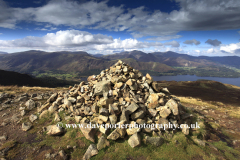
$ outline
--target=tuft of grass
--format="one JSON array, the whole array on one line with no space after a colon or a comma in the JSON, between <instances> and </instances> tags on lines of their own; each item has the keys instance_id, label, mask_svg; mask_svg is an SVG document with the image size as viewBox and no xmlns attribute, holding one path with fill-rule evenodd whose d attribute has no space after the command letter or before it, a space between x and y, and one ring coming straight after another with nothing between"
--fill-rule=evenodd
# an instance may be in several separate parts
<instances>
[{"instance_id":1,"label":"tuft of grass","mask_svg":"<svg viewBox=\"0 0 240 160\"><path fill-rule=\"evenodd\" d=\"M213 145L221 151L222 151L222 152L227 159L236 160L238 160L240 157L240 151L238 151L226 145L228 144L225 142L220 141L218 142L213 142Z\"/></svg>"},{"instance_id":2,"label":"tuft of grass","mask_svg":"<svg viewBox=\"0 0 240 160\"><path fill-rule=\"evenodd\" d=\"M9 141L5 143L0 147L0 151L6 148L11 148L15 146L17 142L12 140L13 141Z\"/></svg>"}]
</instances>

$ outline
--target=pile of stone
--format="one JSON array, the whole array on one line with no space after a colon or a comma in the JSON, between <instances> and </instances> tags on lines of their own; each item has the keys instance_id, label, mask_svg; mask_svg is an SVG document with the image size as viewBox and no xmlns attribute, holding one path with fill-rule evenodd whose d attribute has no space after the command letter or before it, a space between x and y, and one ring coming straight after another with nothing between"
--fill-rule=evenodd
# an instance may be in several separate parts
<instances>
[{"instance_id":1,"label":"pile of stone","mask_svg":"<svg viewBox=\"0 0 240 160\"><path fill-rule=\"evenodd\" d=\"M159 86L157 82L154 82L152 77L147 73L145 77L140 71L134 69L121 61L119 61L109 69L101 71L99 75L88 76L87 83L83 82L70 88L70 89L67 93L61 92L53 94L47 101L47 102L37 109L40 114L40 118L47 114L48 112L55 113L55 121L61 121L61 120L57 112L64 111L70 116L65 118L67 119L74 117L77 123L80 123L86 126L91 122L91 124L109 124L144 124L164 126L165 125L174 124L178 127L183 124L187 124L190 125L191 116L185 111L178 98L172 96L168 90ZM90 150L86 152L85 159L87 159L97 153L97 149L101 149L107 142L107 139L117 140L117 139L126 137L127 135L130 136L128 141L131 147L135 147L141 145L140 133L152 133L145 137L145 142L160 146L163 142L161 136L164 132L173 134L175 132L180 129L173 130L171 127L161 128L129 128L116 128L110 133L111 130L100 126L99 131L107 135L99 139L97 147L93 145L90 146ZM94 135L97 129L84 127L81 130L86 138L94 142ZM53 135L57 135L62 130L57 128L56 125L52 127L59 131L54 133L54 129L50 128L48 130L48 134ZM184 127L181 129L184 134L189 134L189 128Z\"/></svg>"}]
</instances>

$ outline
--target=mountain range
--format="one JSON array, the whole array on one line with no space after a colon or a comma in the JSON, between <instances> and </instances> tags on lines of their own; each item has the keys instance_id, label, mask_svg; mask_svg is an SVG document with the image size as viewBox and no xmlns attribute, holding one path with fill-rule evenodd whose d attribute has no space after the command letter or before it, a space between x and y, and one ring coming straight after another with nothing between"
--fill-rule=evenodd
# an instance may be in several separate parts
<instances>
[{"instance_id":1,"label":"mountain range","mask_svg":"<svg viewBox=\"0 0 240 160\"><path fill-rule=\"evenodd\" d=\"M159 73L170 73L181 74L183 70L179 70L178 67L195 68L209 70L213 69L213 73L220 68L227 67L231 67L240 68L240 57L236 56L218 57L211 57L203 56L197 57L184 54L179 54L171 51L165 52L161 52L145 53L141 51L133 50L135 51L117 53L108 55L104 55L98 54L93 55L83 51L73 52L61 51L63 52L48 52L33 50L29 50L31 51L20 52L9 54L0 54L0 69L5 70L31 74L36 73L44 73L50 71L57 73L63 73L76 74L76 73L80 76L86 75L90 75L96 73L106 68L108 68L115 63L118 59L122 59L126 63L130 64L132 67L137 69L143 72L151 72L152 74ZM231 70L231 74L235 74L235 71ZM224 73L227 70L224 68ZM187 75L189 73L183 72Z\"/></svg>"},{"instance_id":2,"label":"mountain range","mask_svg":"<svg viewBox=\"0 0 240 160\"><path fill-rule=\"evenodd\" d=\"M0 51L0 54L7 54L9 53L5 52Z\"/></svg>"},{"instance_id":3,"label":"mountain range","mask_svg":"<svg viewBox=\"0 0 240 160\"><path fill-rule=\"evenodd\" d=\"M219 65L226 65L238 68L240 68L240 57L236 56L213 57L203 56L196 57L185 54L181 54L174 52L170 51L166 52L161 52L145 53L141 51L133 50L135 51L117 53L109 55L101 56L108 59L118 59L131 58L144 62L157 62L165 64L170 66L189 67L209 66L214 65L218 66Z\"/></svg>"},{"instance_id":4,"label":"mountain range","mask_svg":"<svg viewBox=\"0 0 240 160\"><path fill-rule=\"evenodd\" d=\"M37 70L42 71L55 70L67 72L81 72L79 73L87 72L93 70L102 70L109 67L115 63L116 63L117 59L113 60L108 59L99 57L95 57L85 52L47 52L31 50L32 51L21 52L9 54L4 56L0 56L0 69L20 72L21 73L30 73ZM175 70L174 68L158 62L146 62L138 61L134 59L130 58L126 58L123 60L127 63L131 63L131 66L140 70L149 70L167 72L171 70Z\"/></svg>"}]
</instances>

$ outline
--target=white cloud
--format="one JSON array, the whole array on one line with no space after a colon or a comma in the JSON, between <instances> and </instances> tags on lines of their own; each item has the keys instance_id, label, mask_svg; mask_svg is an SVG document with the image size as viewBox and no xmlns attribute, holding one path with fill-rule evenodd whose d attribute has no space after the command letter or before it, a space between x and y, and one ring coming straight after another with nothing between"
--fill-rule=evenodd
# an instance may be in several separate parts
<instances>
[{"instance_id":1,"label":"white cloud","mask_svg":"<svg viewBox=\"0 0 240 160\"><path fill-rule=\"evenodd\" d=\"M211 48L207 50L207 53L213 53L215 51L213 50L215 49Z\"/></svg>"},{"instance_id":2,"label":"white cloud","mask_svg":"<svg viewBox=\"0 0 240 160\"><path fill-rule=\"evenodd\" d=\"M3 33L0 33L1 36Z\"/></svg>"},{"instance_id":3,"label":"white cloud","mask_svg":"<svg viewBox=\"0 0 240 160\"><path fill-rule=\"evenodd\" d=\"M110 50L108 49L112 50L114 50L125 49L123 50L130 49L130 50L137 49L141 49L145 48L156 47L163 46L163 44L158 42L142 42L135 39L129 38L131 39L120 40L122 39L114 39L114 42L109 44L103 45L101 45L95 46L96 51L97 50L106 50L104 49Z\"/></svg>"},{"instance_id":4,"label":"white cloud","mask_svg":"<svg viewBox=\"0 0 240 160\"><path fill-rule=\"evenodd\" d=\"M114 39L110 36L99 34L90 34L92 33L76 30L66 30L64 31L59 31L55 33L49 33L42 37L37 37L29 36L21 39L9 40L0 40L0 50L3 50L7 52L14 52L19 51L30 50L34 49L48 51L61 51L65 50L72 51L86 51L90 53L101 53L106 54L106 53L110 54L116 51L126 51L139 50L148 53L155 51L165 52L166 51L171 51L179 53L183 53L191 55L216 55L216 53L223 53L217 48L211 48L207 50L199 50L185 51L182 49L177 41L172 41L164 43L156 42L152 42L140 41L136 39L130 38L122 40L120 39ZM227 52L233 52L235 50L240 48L240 41L237 47L232 47L232 45L226 45L225 48L221 47L221 50L225 50Z\"/></svg>"},{"instance_id":5,"label":"white cloud","mask_svg":"<svg viewBox=\"0 0 240 160\"><path fill-rule=\"evenodd\" d=\"M112 6L108 6L107 1L103 1L99 2L95 1L83 1L79 2L72 0L51 0L45 5L35 8L12 8L6 5L4 1L0 0L0 27L9 28L15 28L18 23L24 21L43 23L45 26L45 23L51 24L59 27L60 25L73 27L93 29L105 29L113 31L126 31L132 34L136 38L146 36L160 37L159 40L172 38L166 36L173 36L173 39L179 31L210 30L240 29L240 23L235 23L240 21L240 0L221 0L219 3L219 0L197 0L193 1L189 0L174 0L179 3L180 9L167 13L157 10L150 12L144 7L140 7L131 9L126 9L121 6L116 7Z\"/></svg>"},{"instance_id":6,"label":"white cloud","mask_svg":"<svg viewBox=\"0 0 240 160\"><path fill-rule=\"evenodd\" d=\"M234 43L227 45L222 45L220 48L221 51L224 51L229 53L238 54L240 47L240 42L238 43Z\"/></svg>"},{"instance_id":7,"label":"white cloud","mask_svg":"<svg viewBox=\"0 0 240 160\"><path fill-rule=\"evenodd\" d=\"M42 37L37 37L29 36L21 39L11 40L0 40L0 48L23 48L30 49L53 50L82 50L87 51L96 50L100 51L105 50L120 50L118 49L124 50L129 49L127 50L140 49L148 49L152 47L161 47L165 45L159 42L142 42L132 38L123 40L119 39L114 39L110 36L99 34L92 34L88 32L75 30L67 30L63 31L59 31L55 33L49 33ZM173 44L168 45L174 45L175 43L174 41Z\"/></svg>"},{"instance_id":8,"label":"white cloud","mask_svg":"<svg viewBox=\"0 0 240 160\"><path fill-rule=\"evenodd\" d=\"M81 31L75 30L67 30L65 31L59 31L55 33L49 33L42 37L37 37L29 36L22 39L10 40L0 40L0 47L30 47L28 48L35 47L51 47L55 46L64 47L68 47L70 48L74 46L87 46L99 44L106 44L114 42L112 37L100 34L96 34L94 35L88 32Z\"/></svg>"},{"instance_id":9,"label":"white cloud","mask_svg":"<svg viewBox=\"0 0 240 160\"><path fill-rule=\"evenodd\" d=\"M55 33L49 33L43 37L44 41L47 45L56 46L72 46L70 45L77 46L86 46L94 44L106 44L114 42L112 37L100 34L96 34L94 35L88 32L81 31L75 30L67 30L65 31L59 31Z\"/></svg>"}]
</instances>

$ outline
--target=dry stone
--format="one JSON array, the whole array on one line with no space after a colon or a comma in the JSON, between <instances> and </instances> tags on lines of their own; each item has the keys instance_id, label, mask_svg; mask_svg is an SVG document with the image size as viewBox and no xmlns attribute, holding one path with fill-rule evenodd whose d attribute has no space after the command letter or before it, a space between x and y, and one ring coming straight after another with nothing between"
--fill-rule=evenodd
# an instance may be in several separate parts
<instances>
[{"instance_id":1,"label":"dry stone","mask_svg":"<svg viewBox=\"0 0 240 160\"><path fill-rule=\"evenodd\" d=\"M152 137L146 136L146 143L147 143L157 146L157 147L163 144L164 143L164 139L160 137Z\"/></svg>"},{"instance_id":2,"label":"dry stone","mask_svg":"<svg viewBox=\"0 0 240 160\"><path fill-rule=\"evenodd\" d=\"M99 151L104 148L110 145L109 141L103 136L101 136L98 142L97 147L97 148Z\"/></svg>"},{"instance_id":3,"label":"dry stone","mask_svg":"<svg viewBox=\"0 0 240 160\"><path fill-rule=\"evenodd\" d=\"M52 95L51 96L47 101L48 102L54 102L57 98L58 94L56 93L55 93Z\"/></svg>"},{"instance_id":4,"label":"dry stone","mask_svg":"<svg viewBox=\"0 0 240 160\"><path fill-rule=\"evenodd\" d=\"M95 142L94 136L96 131L95 129L90 127L91 126L86 123L82 123L82 126L84 126L80 128L82 133L83 133L86 138L87 139L93 142Z\"/></svg>"},{"instance_id":5,"label":"dry stone","mask_svg":"<svg viewBox=\"0 0 240 160\"><path fill-rule=\"evenodd\" d=\"M31 110L32 109L36 107L34 106L36 106L34 101L31 99L27 101L25 105L26 105L27 109Z\"/></svg>"},{"instance_id":6,"label":"dry stone","mask_svg":"<svg viewBox=\"0 0 240 160\"><path fill-rule=\"evenodd\" d=\"M110 84L111 86L110 81L102 81L97 83L96 82L95 87L94 94L97 96L103 95L104 93L108 93L111 88L110 86Z\"/></svg>"},{"instance_id":7,"label":"dry stone","mask_svg":"<svg viewBox=\"0 0 240 160\"><path fill-rule=\"evenodd\" d=\"M159 106L158 99L159 98L158 94L152 93L154 94L150 94L150 96L149 96L147 101L148 103L149 101L148 108L152 108L153 109Z\"/></svg>"},{"instance_id":8,"label":"dry stone","mask_svg":"<svg viewBox=\"0 0 240 160\"><path fill-rule=\"evenodd\" d=\"M97 148L95 144L90 144L90 145L87 150L83 157L83 160L88 160L93 156L98 154L98 152Z\"/></svg>"},{"instance_id":9,"label":"dry stone","mask_svg":"<svg viewBox=\"0 0 240 160\"><path fill-rule=\"evenodd\" d=\"M31 114L29 118L30 121L33 122L39 118L35 115L33 114Z\"/></svg>"},{"instance_id":10,"label":"dry stone","mask_svg":"<svg viewBox=\"0 0 240 160\"><path fill-rule=\"evenodd\" d=\"M48 132L46 133L51 136L55 136L62 135L64 131L63 132L63 128L60 127L62 126L52 125L51 126Z\"/></svg>"},{"instance_id":11,"label":"dry stone","mask_svg":"<svg viewBox=\"0 0 240 160\"><path fill-rule=\"evenodd\" d=\"M172 99L170 99L166 104L166 106L170 108L172 111L173 115L178 115L179 113L178 109L178 105L176 101Z\"/></svg>"},{"instance_id":12,"label":"dry stone","mask_svg":"<svg viewBox=\"0 0 240 160\"><path fill-rule=\"evenodd\" d=\"M141 139L139 134L137 133L136 133L132 135L128 140L129 145L133 148L141 145Z\"/></svg>"},{"instance_id":13,"label":"dry stone","mask_svg":"<svg viewBox=\"0 0 240 160\"><path fill-rule=\"evenodd\" d=\"M27 131L31 129L32 125L30 122L25 122L27 123L22 123L22 129L23 131Z\"/></svg>"},{"instance_id":14,"label":"dry stone","mask_svg":"<svg viewBox=\"0 0 240 160\"><path fill-rule=\"evenodd\" d=\"M52 94L45 104L37 109L40 114L39 119L50 114L55 113L55 121L60 121L60 118L57 112L64 111L66 112L65 119L75 118L76 123L80 123L84 126L80 128L85 137L94 143L94 136L96 132L106 134L108 139L115 140L129 136L129 143L132 148L140 145L139 137L140 133L152 133L153 137L147 137L146 142L154 145L159 146L163 143L163 139L159 137L162 132L171 132L174 130L168 125L174 125L178 127L181 123L190 124L192 115L187 114L179 99L171 95L167 88L162 88L158 82L154 82L152 77L148 74L144 77L142 73L121 61L119 61L108 69L101 71L99 75L93 75L88 78L88 83L82 82L78 85L69 88L69 91L56 93ZM83 159L88 159L97 153L97 147L99 150L106 147L107 142L106 138L101 137L98 142L99 142L98 147L90 146ZM92 125L100 126L103 125L126 125L123 127L116 126L113 130L102 127L95 129L90 127L90 121ZM175 131L182 131L185 135L189 135L189 128L180 128ZM131 121L131 124L136 123L147 128L129 127ZM33 101L29 99L27 107L32 108ZM158 128L152 127L154 128L148 126L158 125ZM48 130L50 134L50 126ZM95 154L92 154L92 149Z\"/></svg>"}]
</instances>

